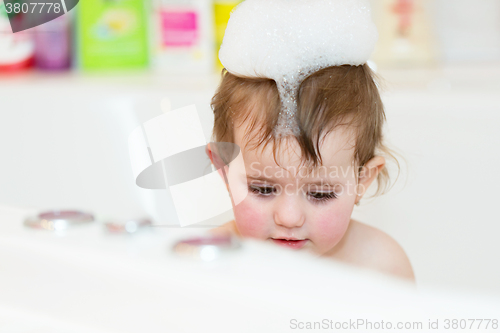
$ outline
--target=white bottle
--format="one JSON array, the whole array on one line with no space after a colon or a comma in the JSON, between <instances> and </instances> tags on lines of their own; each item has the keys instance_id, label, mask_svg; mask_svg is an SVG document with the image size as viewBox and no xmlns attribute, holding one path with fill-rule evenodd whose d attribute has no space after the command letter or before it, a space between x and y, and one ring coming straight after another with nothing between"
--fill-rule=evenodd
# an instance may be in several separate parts
<instances>
[{"instance_id":1,"label":"white bottle","mask_svg":"<svg viewBox=\"0 0 500 333\"><path fill-rule=\"evenodd\" d=\"M34 59L34 44L33 37L31 32L21 31L13 34L5 7L4 2L0 0L0 73L5 72L11 72L32 67Z\"/></svg>"},{"instance_id":2,"label":"white bottle","mask_svg":"<svg viewBox=\"0 0 500 333\"><path fill-rule=\"evenodd\" d=\"M214 72L213 10L211 1L203 0L153 0L152 6L153 16L151 31L152 31L152 67L156 70L173 74L208 75Z\"/></svg>"},{"instance_id":3,"label":"white bottle","mask_svg":"<svg viewBox=\"0 0 500 333\"><path fill-rule=\"evenodd\" d=\"M431 65L435 63L437 56L436 42L429 13L431 2L430 0L371 0L375 20L379 33L379 40L377 46L373 55L373 59L378 65L390 67Z\"/></svg>"}]
</instances>

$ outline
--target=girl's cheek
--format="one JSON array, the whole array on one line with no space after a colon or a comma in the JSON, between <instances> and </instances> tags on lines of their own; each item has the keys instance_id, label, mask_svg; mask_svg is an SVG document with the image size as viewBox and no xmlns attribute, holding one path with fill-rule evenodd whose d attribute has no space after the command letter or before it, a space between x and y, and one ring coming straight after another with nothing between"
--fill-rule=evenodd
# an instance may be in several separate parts
<instances>
[{"instance_id":1,"label":"girl's cheek","mask_svg":"<svg viewBox=\"0 0 500 333\"><path fill-rule=\"evenodd\" d=\"M235 217L235 221L238 229L242 236L251 237L262 239L267 239L268 235L267 234L269 226L267 224L267 218L264 209L258 207L263 207L254 201L251 197L248 197L233 208Z\"/></svg>"},{"instance_id":2,"label":"girl's cheek","mask_svg":"<svg viewBox=\"0 0 500 333\"><path fill-rule=\"evenodd\" d=\"M343 237L348 227L352 211L352 206L347 203L338 202L331 209L324 212L316 217L316 221L314 231L317 243L323 245L325 248L325 252L328 248L333 248Z\"/></svg>"}]
</instances>

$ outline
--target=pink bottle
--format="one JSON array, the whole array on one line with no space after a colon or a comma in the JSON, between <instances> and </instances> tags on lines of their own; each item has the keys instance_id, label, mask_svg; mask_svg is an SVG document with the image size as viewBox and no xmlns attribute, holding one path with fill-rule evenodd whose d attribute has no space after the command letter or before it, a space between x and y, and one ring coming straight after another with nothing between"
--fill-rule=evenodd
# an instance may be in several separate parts
<instances>
[{"instance_id":1,"label":"pink bottle","mask_svg":"<svg viewBox=\"0 0 500 333\"><path fill-rule=\"evenodd\" d=\"M71 37L71 19L72 15L68 13L48 22L34 28L35 30L35 66L40 69L47 70L63 70L71 68L71 46L72 42Z\"/></svg>"}]
</instances>

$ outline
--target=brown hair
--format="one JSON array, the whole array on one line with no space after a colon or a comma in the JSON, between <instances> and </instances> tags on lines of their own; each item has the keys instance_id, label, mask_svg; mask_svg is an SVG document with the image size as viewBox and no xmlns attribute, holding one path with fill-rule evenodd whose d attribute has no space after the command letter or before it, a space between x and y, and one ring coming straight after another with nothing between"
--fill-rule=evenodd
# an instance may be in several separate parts
<instances>
[{"instance_id":1,"label":"brown hair","mask_svg":"<svg viewBox=\"0 0 500 333\"><path fill-rule=\"evenodd\" d=\"M399 165L391 150L384 145L382 131L386 119L374 72L365 64L358 66L343 65L325 68L310 75L299 85L297 116L300 132L299 136L295 138L299 143L302 153L302 160L314 168L322 164L319 148L322 138L338 126L355 126L356 132L354 158L359 169L377 154L381 153L395 161ZM212 100L211 106L214 113L213 141L218 142L234 142L233 125L250 120L246 137L253 136L248 142L255 147L272 143L275 162L278 148L282 139L273 134L281 107L280 97L274 80L267 78L253 78L236 76L223 69L220 84ZM387 168L383 168L377 177L378 187L376 194L383 193L388 189L389 179Z\"/></svg>"}]
</instances>

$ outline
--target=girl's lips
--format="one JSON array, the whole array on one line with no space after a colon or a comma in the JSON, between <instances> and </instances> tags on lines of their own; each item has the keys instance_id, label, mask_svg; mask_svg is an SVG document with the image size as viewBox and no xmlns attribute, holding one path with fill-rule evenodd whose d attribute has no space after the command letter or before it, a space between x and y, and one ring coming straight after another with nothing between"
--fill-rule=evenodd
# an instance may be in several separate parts
<instances>
[{"instance_id":1,"label":"girl's lips","mask_svg":"<svg viewBox=\"0 0 500 333\"><path fill-rule=\"evenodd\" d=\"M276 239L272 239L272 241L276 244L286 247L294 249L299 249L303 247L307 242L309 240L294 240Z\"/></svg>"}]
</instances>

